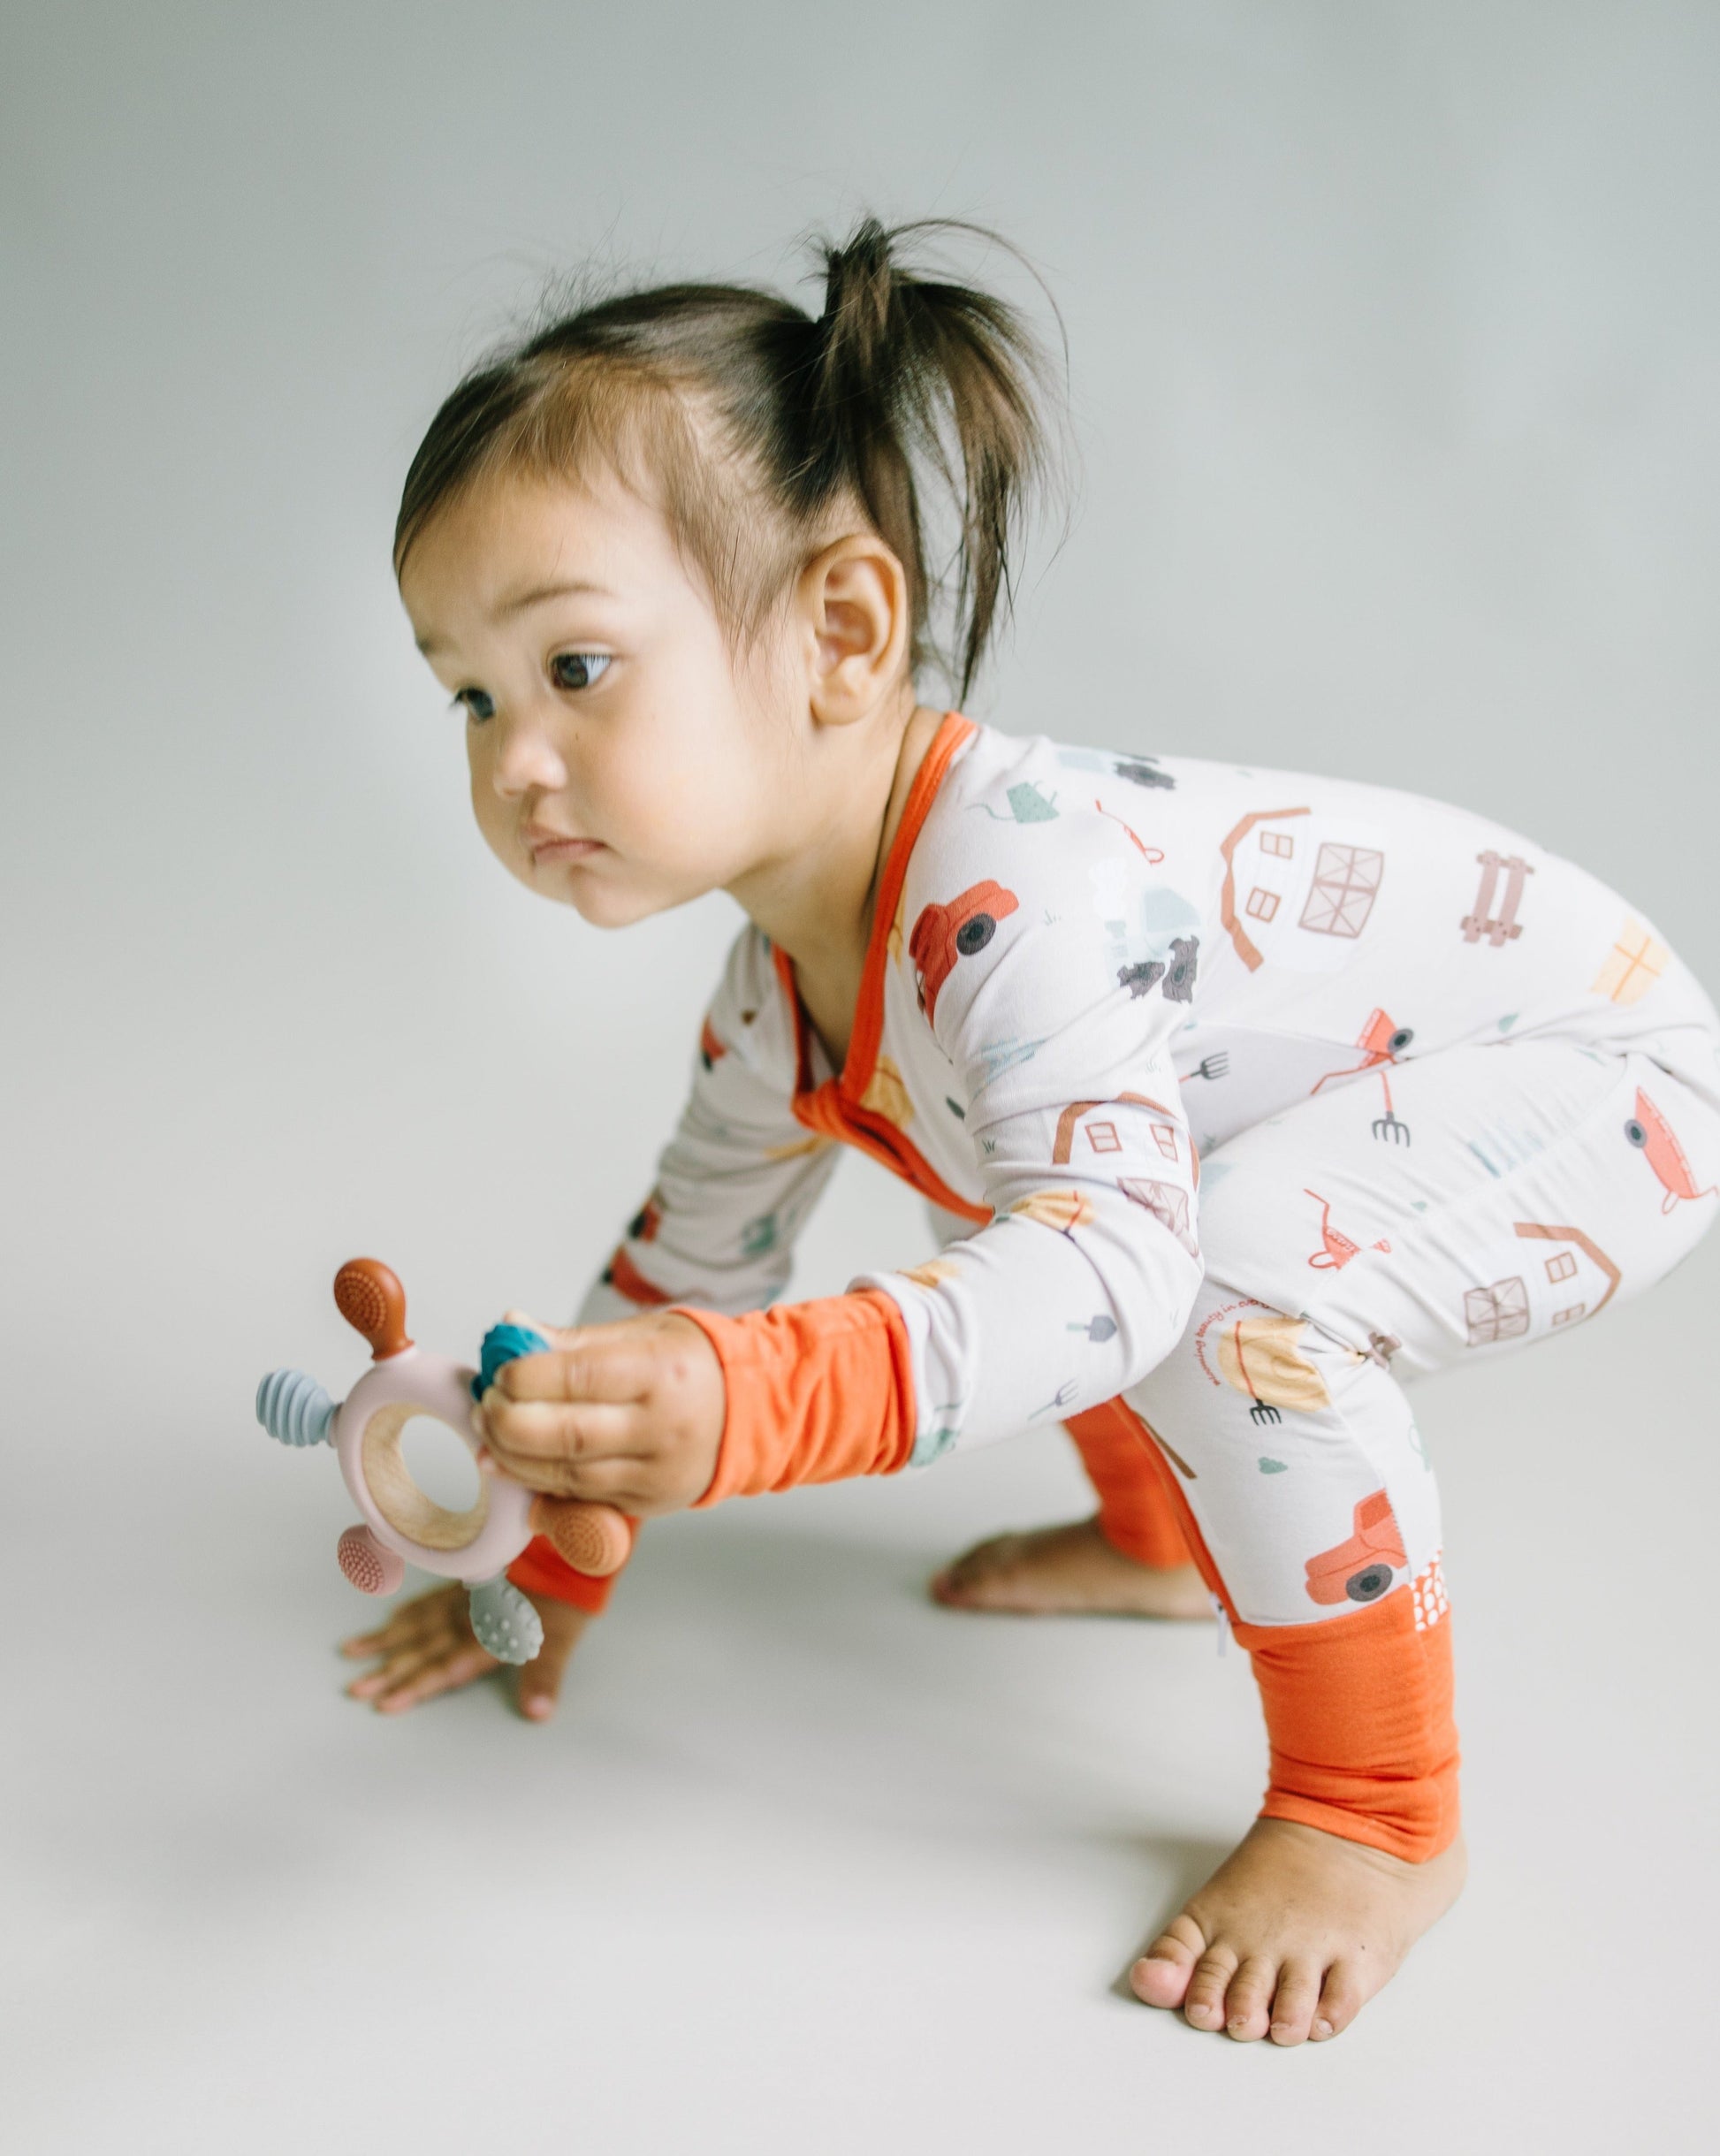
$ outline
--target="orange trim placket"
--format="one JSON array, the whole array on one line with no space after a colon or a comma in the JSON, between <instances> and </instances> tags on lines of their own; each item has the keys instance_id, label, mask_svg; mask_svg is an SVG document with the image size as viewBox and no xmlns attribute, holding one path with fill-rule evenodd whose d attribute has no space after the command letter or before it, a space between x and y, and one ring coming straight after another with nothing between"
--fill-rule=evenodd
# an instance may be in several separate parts
<instances>
[{"instance_id":1,"label":"orange trim placket","mask_svg":"<svg viewBox=\"0 0 1720 2156\"><path fill-rule=\"evenodd\" d=\"M910 855L952 758L978 728L962 713L947 712L914 777L878 890L848 1054L841 1075L814 1087L811 1082L811 1027L796 987L792 960L779 946L772 946L774 966L792 1014L797 1053L797 1073L791 1112L809 1129L865 1152L940 1207L980 1225L991 1221L992 1210L950 1190L897 1125L863 1102L874 1078L884 1026L884 982L889 938Z\"/></svg>"},{"instance_id":2,"label":"orange trim placket","mask_svg":"<svg viewBox=\"0 0 1720 2156\"><path fill-rule=\"evenodd\" d=\"M658 1307L668 1304L671 1298L638 1271L623 1246L618 1246L612 1256L606 1276L608 1284L626 1299L643 1307Z\"/></svg>"}]
</instances>

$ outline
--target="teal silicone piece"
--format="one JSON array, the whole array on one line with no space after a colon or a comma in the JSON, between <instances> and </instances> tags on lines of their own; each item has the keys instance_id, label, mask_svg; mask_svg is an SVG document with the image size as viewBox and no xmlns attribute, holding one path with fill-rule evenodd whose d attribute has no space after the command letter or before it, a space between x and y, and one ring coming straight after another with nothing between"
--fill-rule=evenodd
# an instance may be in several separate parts
<instances>
[{"instance_id":1,"label":"teal silicone piece","mask_svg":"<svg viewBox=\"0 0 1720 2156\"><path fill-rule=\"evenodd\" d=\"M520 1357L546 1351L551 1344L533 1329L506 1323L492 1327L485 1335L482 1343L479 1372L471 1379L470 1389L474 1399L480 1399L495 1380L498 1371L506 1363Z\"/></svg>"},{"instance_id":2,"label":"teal silicone piece","mask_svg":"<svg viewBox=\"0 0 1720 2156\"><path fill-rule=\"evenodd\" d=\"M542 1621L529 1600L502 1575L468 1588L469 1612L474 1633L480 1645L499 1661L518 1665L532 1660L541 1649L544 1636Z\"/></svg>"},{"instance_id":3,"label":"teal silicone piece","mask_svg":"<svg viewBox=\"0 0 1720 2156\"><path fill-rule=\"evenodd\" d=\"M281 1443L294 1447L307 1447L330 1441L336 1408L329 1395L313 1378L300 1371L285 1367L267 1375L259 1385L255 1400L256 1417L270 1436Z\"/></svg>"}]
</instances>

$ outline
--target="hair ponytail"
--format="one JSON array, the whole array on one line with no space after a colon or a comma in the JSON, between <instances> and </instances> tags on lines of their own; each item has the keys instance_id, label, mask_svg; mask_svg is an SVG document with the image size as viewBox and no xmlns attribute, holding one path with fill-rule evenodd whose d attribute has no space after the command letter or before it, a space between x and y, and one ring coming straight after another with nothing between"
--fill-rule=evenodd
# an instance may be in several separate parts
<instances>
[{"instance_id":1,"label":"hair ponytail","mask_svg":"<svg viewBox=\"0 0 1720 2156\"><path fill-rule=\"evenodd\" d=\"M1013 309L973 286L927 279L896 267L895 240L919 232L970 229L936 220L889 232L869 217L841 248L826 246L826 292L822 350L810 401L817 433L847 465L843 475L917 585L922 607L936 595L928 580L915 469L935 474L955 513L951 669L965 696L986 651L1000 612L1012 598L1010 552L1033 488L1046 476L1046 445L1038 408L1046 391L1044 359Z\"/></svg>"},{"instance_id":2,"label":"hair ponytail","mask_svg":"<svg viewBox=\"0 0 1720 2156\"><path fill-rule=\"evenodd\" d=\"M816 320L777 294L745 286L682 285L634 291L561 316L467 378L437 414L407 474L395 537L396 569L439 507L481 476L504 468L577 478L599 458L632 484L654 485L677 537L706 574L720 613L742 633L754 628L797 570L857 507L902 563L909 590L913 665L940 658L964 700L1014 592L1013 552L1031 501L1051 471L1043 416L1052 382L1043 351L1013 307L979 288L927 278L897 263L898 242L943 234L996 235L952 220L927 220L890 230L867 217L841 245L820 242L826 296ZM948 565L928 562L929 529ZM933 617L941 617L948 652L940 651Z\"/></svg>"}]
</instances>

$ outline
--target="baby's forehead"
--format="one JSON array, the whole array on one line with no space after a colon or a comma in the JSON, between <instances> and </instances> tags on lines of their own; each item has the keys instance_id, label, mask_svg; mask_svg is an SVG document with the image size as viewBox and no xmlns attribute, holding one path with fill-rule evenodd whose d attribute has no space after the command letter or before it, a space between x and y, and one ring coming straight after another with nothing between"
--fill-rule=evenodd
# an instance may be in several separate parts
<instances>
[{"instance_id":1,"label":"baby's forehead","mask_svg":"<svg viewBox=\"0 0 1720 2156\"><path fill-rule=\"evenodd\" d=\"M688 568L661 507L615 478L545 479L533 474L506 471L484 476L453 499L419 534L400 568L401 595L427 652L454 619L499 627L547 598L587 598L595 603L636 603L666 586L689 583Z\"/></svg>"}]
</instances>

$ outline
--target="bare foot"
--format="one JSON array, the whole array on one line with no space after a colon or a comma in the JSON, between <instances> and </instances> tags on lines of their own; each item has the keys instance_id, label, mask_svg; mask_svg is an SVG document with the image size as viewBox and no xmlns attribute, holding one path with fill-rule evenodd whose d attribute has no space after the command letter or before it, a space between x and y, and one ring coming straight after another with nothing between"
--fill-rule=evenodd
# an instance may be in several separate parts
<instances>
[{"instance_id":1,"label":"bare foot","mask_svg":"<svg viewBox=\"0 0 1720 2156\"><path fill-rule=\"evenodd\" d=\"M1024 1533L1007 1533L980 1543L933 1577L929 1585L932 1596L947 1606L1027 1613L1089 1612L1176 1619L1211 1618L1212 1602L1195 1566L1149 1567L1121 1553L1103 1536L1096 1519Z\"/></svg>"},{"instance_id":2,"label":"bare foot","mask_svg":"<svg viewBox=\"0 0 1720 2156\"><path fill-rule=\"evenodd\" d=\"M342 1642L341 1653L350 1657L381 1657L379 1666L354 1680L346 1688L350 1695L370 1703L381 1713L399 1713L442 1693L464 1687L502 1665L476 1642L468 1621L467 1589L457 1582L432 1590L399 1605L379 1629ZM544 1626L544 1642L537 1656L517 1671L516 1701L521 1713L537 1722L553 1715L567 1662L589 1619L589 1613L546 1596L529 1596Z\"/></svg>"},{"instance_id":3,"label":"bare foot","mask_svg":"<svg viewBox=\"0 0 1720 2156\"><path fill-rule=\"evenodd\" d=\"M1240 1845L1130 1970L1130 1987L1148 2005L1182 2008L1191 2025L1247 2041L1266 2036L1286 2046L1337 2035L1392 1976L1413 1944L1457 1900L1466 1873L1462 1841L1419 1866L1298 1823L1258 1819Z\"/></svg>"}]
</instances>

